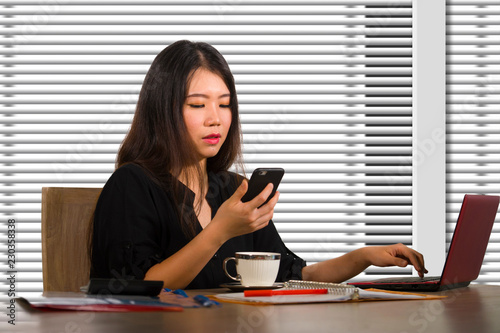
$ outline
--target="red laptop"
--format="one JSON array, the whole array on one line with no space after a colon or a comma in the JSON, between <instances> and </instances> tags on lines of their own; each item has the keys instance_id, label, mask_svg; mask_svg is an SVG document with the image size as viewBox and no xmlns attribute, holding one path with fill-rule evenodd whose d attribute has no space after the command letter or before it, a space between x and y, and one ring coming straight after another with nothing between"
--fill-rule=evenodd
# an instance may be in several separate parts
<instances>
[{"instance_id":1,"label":"red laptop","mask_svg":"<svg viewBox=\"0 0 500 333\"><path fill-rule=\"evenodd\" d=\"M464 198L446 260L441 276L421 277L398 277L348 283L361 288L375 288L389 290L424 291L435 291L468 286L479 274L497 212L500 199L500 196L472 195L467 194Z\"/></svg>"}]
</instances>

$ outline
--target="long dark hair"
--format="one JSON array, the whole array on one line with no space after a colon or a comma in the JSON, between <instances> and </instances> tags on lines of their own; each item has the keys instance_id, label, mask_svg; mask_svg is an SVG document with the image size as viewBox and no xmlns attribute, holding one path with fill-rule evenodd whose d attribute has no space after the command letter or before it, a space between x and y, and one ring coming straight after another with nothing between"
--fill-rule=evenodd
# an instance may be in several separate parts
<instances>
[{"instance_id":1,"label":"long dark hair","mask_svg":"<svg viewBox=\"0 0 500 333\"><path fill-rule=\"evenodd\" d=\"M232 122L226 139L217 155L207 159L207 172L227 171L235 162L241 163L241 134L237 99L234 78L224 57L213 47L207 43L182 40L174 43L167 47L157 55L145 77L139 96L133 121L131 127L120 148L117 156L116 167L131 163L141 166L152 179L161 186L173 191L184 233L189 238L194 237L196 226L196 214L188 214L184 207L189 207L187 193L182 191L179 182L172 180L172 176L177 179L181 174L192 172L187 176L198 176L201 193L205 193L206 187L203 177L204 170L200 170L195 149L188 135L183 118L183 106L191 77L197 69L203 68L221 77L230 92L230 106L232 113Z\"/></svg>"}]
</instances>

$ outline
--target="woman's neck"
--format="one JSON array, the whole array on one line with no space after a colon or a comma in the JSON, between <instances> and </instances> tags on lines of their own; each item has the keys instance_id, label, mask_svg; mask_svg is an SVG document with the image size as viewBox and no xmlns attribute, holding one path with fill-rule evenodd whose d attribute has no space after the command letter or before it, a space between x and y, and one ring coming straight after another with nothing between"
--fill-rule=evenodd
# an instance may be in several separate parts
<instances>
[{"instance_id":1,"label":"woman's neck","mask_svg":"<svg viewBox=\"0 0 500 333\"><path fill-rule=\"evenodd\" d=\"M199 169L193 166L185 168L185 170L180 174L178 179L186 186L192 191L197 195L195 196L204 195L200 192L205 192L208 187L208 174L206 168L206 164L200 164Z\"/></svg>"}]
</instances>

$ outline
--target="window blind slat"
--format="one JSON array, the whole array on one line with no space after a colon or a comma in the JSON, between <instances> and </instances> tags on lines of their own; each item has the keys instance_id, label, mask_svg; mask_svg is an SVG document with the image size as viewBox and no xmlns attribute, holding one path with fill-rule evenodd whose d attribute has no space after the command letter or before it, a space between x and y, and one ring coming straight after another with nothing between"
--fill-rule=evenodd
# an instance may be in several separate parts
<instances>
[{"instance_id":1,"label":"window blind slat","mask_svg":"<svg viewBox=\"0 0 500 333\"><path fill-rule=\"evenodd\" d=\"M36 55L29 54L19 55L14 59L3 59L4 64L31 65L49 64L53 65L70 64L84 64L101 65L105 64L120 65L143 65L148 66L152 60L152 56L147 55L141 57L137 56L133 56L98 55L88 55L84 56L76 55L46 55L40 54ZM244 56L236 55L226 57L227 62L231 65L242 64L277 64L281 65L286 64L343 64L342 59L335 59L327 55L301 55L289 54L284 57L281 55L256 55L250 59ZM407 58L380 57L369 59L358 56L349 60L350 64L354 64L363 65L367 64L372 65L411 65L411 59ZM142 81L139 76L136 83L141 85ZM495 60L485 59L482 61L495 61ZM366 82L359 81L359 84L366 84ZM82 83L77 81L76 84ZM340 83L345 83L345 80Z\"/></svg>"},{"instance_id":2,"label":"window blind slat","mask_svg":"<svg viewBox=\"0 0 500 333\"><path fill-rule=\"evenodd\" d=\"M344 196L343 193L331 193L327 197L319 193L308 193L307 197L300 193L289 193L286 197L280 200L280 204L300 203L307 204L316 204L320 203L337 204L383 204L387 206L406 204L411 204L411 198L403 196L399 196L397 193L393 196L385 194L384 196L366 196L362 194L354 196ZM0 203L23 204L39 204L41 197L38 187L25 187L21 188L22 185L15 191L11 188L0 187L3 193L22 193L23 197L0 197ZM33 230L40 231L40 217L36 218L23 218L23 224L19 225L18 231ZM380 226L381 232L386 229L388 233L393 226L389 228ZM460 204L461 200L457 199L456 202ZM308 223L302 227L307 228ZM362 229L362 225L357 227Z\"/></svg>"},{"instance_id":3,"label":"window blind slat","mask_svg":"<svg viewBox=\"0 0 500 333\"><path fill-rule=\"evenodd\" d=\"M298 235L294 233L289 234L287 233L282 233L281 236L284 242L290 243L299 242L307 242L311 243L318 242L341 242L344 240L342 236L334 236L337 234L326 234L322 233L318 234L313 234L307 233ZM404 236L399 235L395 236L367 236L359 237L353 236L351 241L358 243L368 243L389 244L393 244L398 242L407 243L411 241L411 236Z\"/></svg>"},{"instance_id":4,"label":"window blind slat","mask_svg":"<svg viewBox=\"0 0 500 333\"><path fill-rule=\"evenodd\" d=\"M341 74L378 75L407 75L411 74L411 68L394 68L390 67L384 68L375 68L349 67L330 65L319 65L314 64L301 66L282 65L278 66L274 65L250 65L246 66L238 65L232 66L233 74L237 75L242 74L323 74ZM88 75L93 74L105 75L122 74L139 74L143 73L147 70L146 66L133 65L127 66L113 66L103 65L99 66L81 65L76 68L70 65L52 66L45 66L41 67L34 65L25 65L14 68L4 68L0 69L0 74L8 75L21 74L63 74L67 75L78 74L84 74ZM465 74L469 73L473 70L464 70L459 73Z\"/></svg>"},{"instance_id":5,"label":"window blind slat","mask_svg":"<svg viewBox=\"0 0 500 333\"><path fill-rule=\"evenodd\" d=\"M374 77L348 77L337 75L326 76L319 74L315 75L301 74L278 74L261 77L257 77L250 74L243 74L239 75L235 75L235 80L238 84L257 85L263 84L258 79L264 79L269 84L287 84L291 85L295 84L299 85L318 84L342 85L346 84L359 85L388 85L403 86L411 84L411 79L403 77L378 78ZM91 77L82 74L76 75L55 74L48 77L36 74L30 75L17 74L16 77L4 78L0 78L0 84L6 84L21 85L30 84L43 85L56 84L60 85L75 84L86 85L90 84L123 85L138 85L142 84L142 76L138 75L102 75L96 74ZM385 107L386 112L398 111L404 108L392 108L388 111ZM353 112L364 112L359 108L351 108ZM79 111L80 106L75 106L70 110L65 111L70 112L74 109ZM24 112L21 107L16 107L16 111L20 112ZM381 110L364 110L367 112L380 112ZM463 84L472 84L476 82L468 81L464 81ZM37 110L31 108L30 112L35 113ZM410 108L406 108L405 112L409 113ZM51 109L47 109L43 112L49 112ZM98 109L96 112L104 112ZM345 113L345 109L340 112ZM334 108L332 112L336 112ZM90 108L87 112L91 112Z\"/></svg>"},{"instance_id":6,"label":"window blind slat","mask_svg":"<svg viewBox=\"0 0 500 333\"><path fill-rule=\"evenodd\" d=\"M448 4L448 5L459 6L479 6L492 5L496 5L498 4L497 0L453 0L453 1Z\"/></svg>"},{"instance_id":7,"label":"window blind slat","mask_svg":"<svg viewBox=\"0 0 500 333\"><path fill-rule=\"evenodd\" d=\"M255 45L243 45L238 43L234 45L215 45L219 51L225 55L307 55L311 54L330 55L369 55L386 56L390 55L411 56L411 46L394 48L376 47L372 47L368 49L351 43L339 45L326 44L316 45L308 45L307 48L297 48L294 44L288 45L267 45L264 49L255 47ZM1 51L8 55L113 55L120 56L124 54L131 55L150 55L153 59L155 55L162 50L162 45L143 45L139 48L135 46L126 44L122 45L101 45L97 46L89 45L74 45L70 48L63 45L51 45L50 48L40 45L25 45L24 40L19 40L17 45L13 41L7 42L0 40L0 45L6 45L7 47ZM494 48L490 48L477 51L483 54L496 54ZM468 46L462 46L464 55L475 52ZM7 48L11 45L16 45L16 48ZM5 21L6 25L12 24Z\"/></svg>"},{"instance_id":8,"label":"window blind slat","mask_svg":"<svg viewBox=\"0 0 500 333\"><path fill-rule=\"evenodd\" d=\"M330 134L334 133L339 134L361 134L384 135L411 135L411 128L397 127L386 127L382 126L374 128L357 127L347 128L335 128L335 133L330 125L317 124L312 128L307 128L294 124L289 124L285 127L282 122L280 123L278 117L269 123L269 129L273 130L273 134ZM42 128L28 124L16 128L6 127L1 132L6 135L11 134L71 134L76 132L80 133L101 135L108 134L125 134L128 129L125 125L120 124L110 125L103 121L99 129L79 125L53 124L53 129ZM262 135L263 131L261 125L246 124L244 127L245 133ZM492 129L487 128L480 130L484 133L497 133ZM456 133L462 133L467 134L473 130L462 129Z\"/></svg>"},{"instance_id":9,"label":"window blind slat","mask_svg":"<svg viewBox=\"0 0 500 333\"><path fill-rule=\"evenodd\" d=\"M285 134L273 139L272 142L276 144L314 144L343 144L347 143L352 144L394 145L408 144L412 141L408 138L380 137L371 137L366 139L353 137L348 137L344 139L340 139L332 136L332 134L328 135L310 135L306 138L299 138L289 134ZM33 145L40 144L44 145L51 144L61 144L61 142L70 145L79 144L86 140L88 140L89 136L85 136L67 135L63 134L61 135L54 135L50 138L38 139L36 135L20 139L10 137L0 138L0 144L8 144ZM247 135L243 141L243 143L248 145L263 144L269 140L263 138L259 135ZM119 145L122 141L122 137L113 138L110 134L108 138L100 138L99 141L102 144L112 144ZM487 143L490 141L482 140L476 140L476 143ZM17 168L16 171L21 172L22 168Z\"/></svg>"},{"instance_id":10,"label":"window blind slat","mask_svg":"<svg viewBox=\"0 0 500 333\"><path fill-rule=\"evenodd\" d=\"M26 29L30 29L32 25L43 24L50 20L50 25L126 25L131 26L140 25L144 25L148 26L153 25L212 25L216 24L231 25L252 24L259 25L269 21L270 24L283 25L340 25L344 26L351 25L355 25L378 26L382 22L384 26L411 26L411 19L404 17L400 18L393 16L388 19L385 17L370 17L356 16L348 18L344 17L337 17L333 14L328 14L322 13L314 15L302 15L298 14L294 15L232 15L232 13L224 13L224 19L221 23L221 14L214 11L206 15L199 15L195 17L188 15L177 14L175 15L152 15L142 16L130 14L131 15L74 15L66 16L39 11L32 14L16 15L11 14L12 18L0 17L0 24L5 25L27 25ZM462 19L458 21L462 24L474 24L475 19Z\"/></svg>"},{"instance_id":11,"label":"window blind slat","mask_svg":"<svg viewBox=\"0 0 500 333\"><path fill-rule=\"evenodd\" d=\"M405 116L397 117L396 116L372 117L368 118L364 117L347 117L331 116L322 114L298 115L288 115L284 113L279 114L275 113L273 121L273 114L268 115L240 115L242 125L262 125L273 123L277 123L287 125L295 125L299 124L312 125L341 124L358 125L378 125L389 126L393 125L410 126L412 120ZM1 119L0 123L5 124L97 124L105 122L112 121L117 124L129 124L132 119L132 115L125 115L119 119L114 115L109 116L104 116L100 119L96 119L91 115L85 117L81 116L76 117L74 116L64 117L59 115L52 117L40 117L25 115L27 116L19 116L14 119ZM492 119L492 123L497 123L499 119ZM467 124L467 119L463 121Z\"/></svg>"},{"instance_id":12,"label":"window blind slat","mask_svg":"<svg viewBox=\"0 0 500 333\"><path fill-rule=\"evenodd\" d=\"M305 183L311 186L318 183L329 184L341 183L342 184L358 184L362 183L367 184L376 184L385 183L394 185L399 183L406 184L411 183L411 177L409 176L404 177L402 176L394 179L389 176L372 177L368 176L362 176L356 177L352 176L346 181L344 176L333 176L317 174L313 177L301 178L293 175L288 175L288 180L284 181L283 184L290 182L296 184L301 183ZM66 182L73 183L104 183L110 175L106 174L99 176L93 174L89 175L85 174L79 174L75 172L69 175L47 175L37 174L13 176L8 179L11 181L19 184L24 183L34 184L39 183L56 183L62 179ZM472 180L466 181L467 177L461 182L473 182ZM492 181L492 183L498 183L498 181Z\"/></svg>"},{"instance_id":13,"label":"window blind slat","mask_svg":"<svg viewBox=\"0 0 500 333\"><path fill-rule=\"evenodd\" d=\"M333 24L302 24L299 31L295 29L295 25L287 24L280 25L266 24L257 25L247 24L232 24L230 32L225 25L201 24L195 24L188 26L181 24L177 25L170 23L166 20L165 25L158 26L138 25L134 26L126 25L103 25L95 24L91 26L85 25L49 25L43 26L36 30L30 30L25 27L13 27L8 30L9 34L29 36L42 35L48 36L51 35L59 36L74 35L111 35L118 36L122 35L133 36L154 36L159 35L163 36L184 34L193 35L220 35L224 36L239 35L267 35L271 34L290 35L298 36L303 35L340 35L344 36L355 35L364 35L374 27L358 26L338 27L333 19ZM411 28L405 27L388 27L377 31L380 36L392 36L396 35L405 36L411 35Z\"/></svg>"},{"instance_id":14,"label":"window blind slat","mask_svg":"<svg viewBox=\"0 0 500 333\"><path fill-rule=\"evenodd\" d=\"M395 6L382 8L369 6L352 7L348 6L322 5L317 4L313 6L303 3L299 5L291 4L286 6L267 4L264 6L256 6L241 4L232 7L228 14L233 15L316 15L335 15L339 16L362 15L386 15L390 13L395 16L402 15L411 15L411 8L399 7ZM105 16L136 15L142 17L160 15L185 15L194 18L193 16L214 14L216 7L208 1L195 6L191 5L180 5L176 4L164 5L148 5L146 6L141 4L113 6L105 5L77 5L73 4L59 7L57 11L58 15L70 16L75 15L101 15ZM10 15L31 15L39 13L41 8L37 5L33 6L25 5L21 7L13 6L5 8L6 13ZM475 9L477 13L485 10Z\"/></svg>"},{"instance_id":15,"label":"window blind slat","mask_svg":"<svg viewBox=\"0 0 500 333\"><path fill-rule=\"evenodd\" d=\"M114 164L115 160L115 156L108 156L104 154L83 154L78 150L74 150L61 155L52 156L47 154L39 157L32 153L11 157L7 155L4 159L4 163L8 164L35 163L53 163L55 172L63 172L73 169L72 164L81 165L91 163L101 163ZM294 155L290 155L280 154L280 163L337 163L350 164L355 163L366 164L364 163L375 164L394 165L394 163L411 163L411 158L403 156L398 157L390 156L320 156L308 154L301 157ZM276 164L276 159L269 155L256 156L254 151L248 158L248 163L261 164ZM463 163L475 162L474 158L454 158L452 162ZM479 157L476 161L485 163L489 161L497 162L500 158L489 157L483 158ZM6 153L13 153L13 151L6 151Z\"/></svg>"},{"instance_id":16,"label":"window blind slat","mask_svg":"<svg viewBox=\"0 0 500 333\"><path fill-rule=\"evenodd\" d=\"M183 35L153 36L142 36L138 37L110 35L99 35L85 36L81 35L71 36L53 36L37 35L30 39L25 39L24 44L29 45L132 45L136 46L149 45L161 45L170 44L180 39L200 40L204 40L208 43L216 45L265 45L269 44L274 45L298 44L303 45L345 45L346 38L331 36L326 41L324 37L313 34L305 36L301 35L255 35L224 36L210 35L189 35L185 34ZM384 45L403 46L411 44L411 38L381 38L375 41L368 38L357 37L356 39L362 44ZM462 45L471 45L472 41L463 40L456 42ZM22 42L14 40L12 42Z\"/></svg>"},{"instance_id":17,"label":"window blind slat","mask_svg":"<svg viewBox=\"0 0 500 333\"><path fill-rule=\"evenodd\" d=\"M117 5L138 5L138 0L73 0L69 3L65 5ZM238 0L237 4L246 5L303 5L305 4L304 0ZM336 5L356 5L387 6L387 1L385 0L329 0L327 4ZM162 0L162 4L167 5L199 5L214 4L213 0ZM39 5L39 1L29 0L3 0L3 3L10 5ZM155 0L142 0L139 4L142 6L157 5L159 1ZM324 5L326 1L322 0L309 0L306 5ZM399 0L397 4L406 5L406 6L411 5L411 0ZM220 3L216 2L214 3L220 7L231 7L226 2L222 1ZM491 3L492 0L478 0L478 4ZM467 1L459 0L469 5L471 0Z\"/></svg>"},{"instance_id":18,"label":"window blind slat","mask_svg":"<svg viewBox=\"0 0 500 333\"><path fill-rule=\"evenodd\" d=\"M66 114L70 115L75 114L81 115L92 114L114 115L119 114L133 114L135 110L135 105L115 104L111 106L95 104L91 105L66 105L12 105L8 107L17 114L28 114L33 115L44 114L48 115L57 114ZM346 114L349 110L349 114L355 115L359 114L364 115L370 114L377 115L403 115L407 116L411 114L411 107L389 106L373 106L368 109L363 107L358 106L322 104L316 104L314 110L314 114ZM264 104L253 104L241 105L240 114L269 114L270 110L270 105ZM292 104L284 104L282 109L275 110L278 115L286 110L286 114L303 114L310 111L308 106ZM488 108L477 110L487 112Z\"/></svg>"},{"instance_id":19,"label":"window blind slat","mask_svg":"<svg viewBox=\"0 0 500 333\"><path fill-rule=\"evenodd\" d=\"M310 94L314 95L343 94L379 95L380 94L407 95L411 94L411 88L403 87L392 87L394 88L384 87L380 88L376 87L338 87L338 85L329 85L325 84L317 85L312 84L306 85L293 84L283 85L274 84L250 85L241 84L238 88L239 95L250 94ZM15 95L34 94L49 94L58 91L60 95L67 94L90 95L130 93L135 92L140 90L140 86L136 85L131 86L123 85L119 87L111 87L96 82L96 84L90 85L73 85L69 87L66 85L53 85L49 86L31 85L25 85L21 88L16 87L12 88L8 88L0 87L0 94L10 93ZM473 91L469 93L477 93Z\"/></svg>"}]
</instances>

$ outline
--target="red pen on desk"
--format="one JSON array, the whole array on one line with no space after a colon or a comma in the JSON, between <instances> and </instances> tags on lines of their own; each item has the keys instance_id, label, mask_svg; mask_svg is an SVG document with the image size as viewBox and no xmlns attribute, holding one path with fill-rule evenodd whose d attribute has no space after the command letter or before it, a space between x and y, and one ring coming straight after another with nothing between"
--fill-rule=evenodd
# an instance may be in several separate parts
<instances>
[{"instance_id":1,"label":"red pen on desk","mask_svg":"<svg viewBox=\"0 0 500 333\"><path fill-rule=\"evenodd\" d=\"M328 289L291 289L289 290L244 290L244 297L261 297L259 296L265 297L281 295L294 295L317 294L328 294Z\"/></svg>"}]
</instances>

